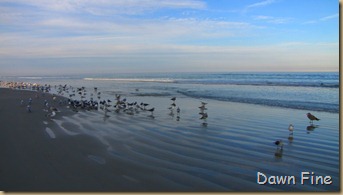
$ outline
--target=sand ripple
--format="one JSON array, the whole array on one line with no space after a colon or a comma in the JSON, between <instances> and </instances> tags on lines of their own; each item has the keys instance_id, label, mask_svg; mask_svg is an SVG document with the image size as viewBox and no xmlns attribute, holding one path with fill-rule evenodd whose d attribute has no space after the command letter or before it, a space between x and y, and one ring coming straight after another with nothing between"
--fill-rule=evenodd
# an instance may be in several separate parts
<instances>
[{"instance_id":1,"label":"sand ripple","mask_svg":"<svg viewBox=\"0 0 343 195\"><path fill-rule=\"evenodd\" d=\"M165 185L169 184L182 190L229 191L233 190L250 191L261 190L265 191L292 190L337 190L339 186L339 163L338 126L332 125L332 120L337 120L334 114L328 114L327 122L321 120L321 126L310 133L305 129L309 122L296 118L291 119L296 125L293 140L289 141L288 123L277 119L298 114L304 114L299 111L286 111L282 113L265 113L266 119L260 119L250 116L248 111L246 116L236 117L233 112L228 114L226 120L221 117L208 118L208 128L202 127L196 115L182 115L182 120L178 121L173 120L167 115L156 115L155 119L148 118L146 113L132 116L121 113L110 113L110 117L104 119L103 113L99 111L89 112L81 112L70 117L59 120L54 120L59 130L71 136L76 136L80 134L85 134L93 137L101 142L108 151L106 156L101 157L94 155L88 155L88 158L102 165L118 161L150 171L159 179L155 180L156 185ZM284 186L260 185L256 184L256 175L257 171L270 175L291 175L300 176L301 171L312 171L319 175L330 175L335 182L331 186L313 185L298 185ZM135 173L123 174L123 178L133 183L140 183L145 181L146 175L139 171ZM277 139L282 139L285 143L281 159L275 156L276 146L272 143ZM49 135L52 130L46 130Z\"/></svg>"}]
</instances>

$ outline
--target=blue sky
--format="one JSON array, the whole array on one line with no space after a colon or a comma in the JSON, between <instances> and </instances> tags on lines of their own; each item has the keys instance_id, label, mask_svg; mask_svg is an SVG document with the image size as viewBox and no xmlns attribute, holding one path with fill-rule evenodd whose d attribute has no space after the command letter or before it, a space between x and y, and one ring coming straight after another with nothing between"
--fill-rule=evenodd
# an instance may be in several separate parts
<instances>
[{"instance_id":1,"label":"blue sky","mask_svg":"<svg viewBox=\"0 0 343 195\"><path fill-rule=\"evenodd\" d=\"M338 63L339 33L338 35L339 2L334 0L207 0L76 0L0 0L0 75L64 74L89 73L148 72L182 72L203 71L207 72L266 71L338 71L339 67Z\"/></svg>"}]
</instances>

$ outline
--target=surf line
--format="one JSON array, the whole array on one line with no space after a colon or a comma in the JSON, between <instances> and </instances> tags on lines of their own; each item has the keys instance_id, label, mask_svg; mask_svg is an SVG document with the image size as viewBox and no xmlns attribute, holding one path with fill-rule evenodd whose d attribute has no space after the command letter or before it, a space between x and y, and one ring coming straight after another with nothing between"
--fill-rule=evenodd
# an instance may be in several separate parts
<instances>
[{"instance_id":1,"label":"surf line","mask_svg":"<svg viewBox=\"0 0 343 195\"><path fill-rule=\"evenodd\" d=\"M257 184L262 185L268 184L273 185L296 185L296 176L292 175L293 176L273 176L275 175L268 176L264 173L260 172L257 172L257 181L256 179ZM316 176L314 172L301 172L300 175L300 184L303 185L307 184L314 185L331 185L333 181L331 176L325 176L317 175Z\"/></svg>"}]
</instances>

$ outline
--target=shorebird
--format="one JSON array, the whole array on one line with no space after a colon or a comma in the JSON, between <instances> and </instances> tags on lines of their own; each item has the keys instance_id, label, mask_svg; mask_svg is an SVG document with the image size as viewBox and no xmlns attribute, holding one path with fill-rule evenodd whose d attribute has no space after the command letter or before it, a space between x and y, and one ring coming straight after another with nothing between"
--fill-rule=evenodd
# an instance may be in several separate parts
<instances>
[{"instance_id":1,"label":"shorebird","mask_svg":"<svg viewBox=\"0 0 343 195\"><path fill-rule=\"evenodd\" d=\"M30 114L32 112L31 109L30 103L28 106L27 104L27 110Z\"/></svg>"},{"instance_id":2,"label":"shorebird","mask_svg":"<svg viewBox=\"0 0 343 195\"><path fill-rule=\"evenodd\" d=\"M203 106L197 107L201 110L206 110L208 109L204 106L206 105L201 105Z\"/></svg>"},{"instance_id":3,"label":"shorebird","mask_svg":"<svg viewBox=\"0 0 343 195\"><path fill-rule=\"evenodd\" d=\"M202 106L205 106L207 103L201 101Z\"/></svg>"},{"instance_id":4,"label":"shorebird","mask_svg":"<svg viewBox=\"0 0 343 195\"><path fill-rule=\"evenodd\" d=\"M146 110L146 108L145 107L149 105L149 104L141 102L141 104L139 105L143 106L143 109Z\"/></svg>"},{"instance_id":5,"label":"shorebird","mask_svg":"<svg viewBox=\"0 0 343 195\"><path fill-rule=\"evenodd\" d=\"M321 119L319 119L310 113L307 113L307 117L310 119L310 123L313 123L313 120L315 120L319 121Z\"/></svg>"},{"instance_id":6,"label":"shorebird","mask_svg":"<svg viewBox=\"0 0 343 195\"><path fill-rule=\"evenodd\" d=\"M283 141L282 140L278 140L273 143L277 146L277 149L283 149Z\"/></svg>"},{"instance_id":7,"label":"shorebird","mask_svg":"<svg viewBox=\"0 0 343 195\"><path fill-rule=\"evenodd\" d=\"M202 115L200 119L207 119L208 118L208 114L206 113L198 113Z\"/></svg>"},{"instance_id":8,"label":"shorebird","mask_svg":"<svg viewBox=\"0 0 343 195\"><path fill-rule=\"evenodd\" d=\"M151 112L151 116L153 113L155 108L154 107L152 108L145 111L147 111Z\"/></svg>"},{"instance_id":9,"label":"shorebird","mask_svg":"<svg viewBox=\"0 0 343 195\"><path fill-rule=\"evenodd\" d=\"M176 99L176 97L171 98L172 101L175 101Z\"/></svg>"},{"instance_id":10,"label":"shorebird","mask_svg":"<svg viewBox=\"0 0 343 195\"><path fill-rule=\"evenodd\" d=\"M52 112L47 114L46 117L50 117L51 118L55 116L56 114L55 110L54 112L53 110Z\"/></svg>"},{"instance_id":11,"label":"shorebird","mask_svg":"<svg viewBox=\"0 0 343 195\"><path fill-rule=\"evenodd\" d=\"M288 128L288 129L292 135L294 128L294 127L291 123Z\"/></svg>"}]
</instances>

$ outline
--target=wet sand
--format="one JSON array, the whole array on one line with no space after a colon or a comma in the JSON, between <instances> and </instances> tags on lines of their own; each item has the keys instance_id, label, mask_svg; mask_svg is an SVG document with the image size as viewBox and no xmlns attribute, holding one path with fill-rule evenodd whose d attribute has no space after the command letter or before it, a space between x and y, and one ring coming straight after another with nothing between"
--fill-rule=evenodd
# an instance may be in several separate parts
<instances>
[{"instance_id":1,"label":"wet sand","mask_svg":"<svg viewBox=\"0 0 343 195\"><path fill-rule=\"evenodd\" d=\"M0 143L0 153L3 158L0 162L0 189L5 191L90 192L124 192L128 191L151 192L178 192L277 191L339 191L339 141L338 114L319 112L313 113L322 120L316 123L317 127L313 129L308 128L309 122L305 115L311 111L275 108L244 104L215 101L208 101L208 113L207 126L203 126L199 116L200 100L188 98L178 98L176 102L181 108L180 118L170 115L168 108L170 101L168 97L140 97L142 101L153 103L156 109L152 118L149 112L142 112L131 115L121 112L117 113L113 111L108 113L109 117L104 117L104 111L81 111L76 113L63 106L55 105L60 111L53 119L46 118L43 109L44 100L48 99L52 103L52 95L39 93L39 99L35 98L36 92L20 90L0 89L0 112L1 120ZM296 185L259 185L256 181L258 171L270 175L295 175L299 180L301 171L313 171L317 175L331 175L334 182L330 185L312 185L308 183L301 185L298 179ZM285 144L280 158L275 156L276 148L273 142L278 139L282 139ZM22 98L25 102L32 97L32 113L27 112L25 106L19 105ZM295 127L293 139L289 139L288 126L291 122Z\"/></svg>"}]
</instances>

